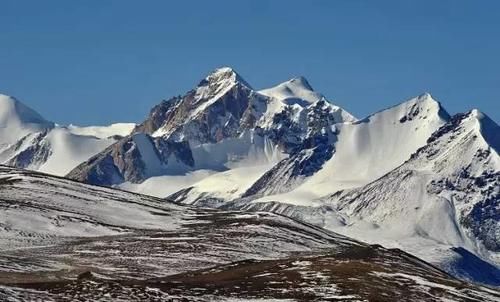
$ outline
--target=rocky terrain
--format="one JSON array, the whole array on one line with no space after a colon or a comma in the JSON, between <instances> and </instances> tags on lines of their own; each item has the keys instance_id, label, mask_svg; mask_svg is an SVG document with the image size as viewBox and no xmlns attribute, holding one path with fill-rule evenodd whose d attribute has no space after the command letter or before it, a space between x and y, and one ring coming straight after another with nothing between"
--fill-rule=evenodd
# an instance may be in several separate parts
<instances>
[{"instance_id":1,"label":"rocky terrain","mask_svg":"<svg viewBox=\"0 0 500 302\"><path fill-rule=\"evenodd\" d=\"M0 229L0 298L5 301L128 301L132 300L155 301L265 301L275 299L286 301L386 301L400 297L408 301L495 301L500 299L500 292L490 288L474 286L458 280L435 267L400 250L365 244L338 234L276 214L203 209L178 205L155 198L112 189L88 185L39 173L0 166L0 214L2 223Z\"/></svg>"}]
</instances>

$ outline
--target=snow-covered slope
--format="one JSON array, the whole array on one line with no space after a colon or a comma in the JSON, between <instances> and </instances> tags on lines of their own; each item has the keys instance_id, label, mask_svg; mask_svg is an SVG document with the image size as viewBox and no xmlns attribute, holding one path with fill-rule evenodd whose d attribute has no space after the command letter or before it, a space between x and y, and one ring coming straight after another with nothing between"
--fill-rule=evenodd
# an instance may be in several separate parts
<instances>
[{"instance_id":1,"label":"snow-covered slope","mask_svg":"<svg viewBox=\"0 0 500 302\"><path fill-rule=\"evenodd\" d=\"M395 106L373 114L362 120L356 122L336 124L336 138L333 144L333 156L328 152L324 152L324 147L314 153L322 154L321 160L325 163L314 167L316 173L310 173L307 178L291 173L291 169L296 169L297 164L291 166L283 165L278 165L256 184L249 193L266 195L258 201L273 200L283 200L287 202L308 205L312 199L318 198L339 191L362 186L382 176L408 159L412 153L422 146L431 135L435 131L449 119L448 113L428 94L424 94ZM313 167L308 162L301 162L301 166ZM272 196L277 193L288 193L278 196ZM287 175L288 181L284 181L283 175ZM276 183L269 186L265 183Z\"/></svg>"},{"instance_id":2,"label":"snow-covered slope","mask_svg":"<svg viewBox=\"0 0 500 302\"><path fill-rule=\"evenodd\" d=\"M251 197L224 204L223 207L251 210L268 210L320 225L329 229L366 241L404 249L458 276L485 283L500 285L500 217L499 213L500 187L499 126L481 112L474 110L468 113L456 115L432 134L421 148L417 150L402 164L369 184L351 189L338 191L310 201L308 207L295 205L282 196L265 196L270 200L279 202L267 202Z\"/></svg>"},{"instance_id":3,"label":"snow-covered slope","mask_svg":"<svg viewBox=\"0 0 500 302\"><path fill-rule=\"evenodd\" d=\"M75 126L62 127L46 120L37 113L16 99L5 95L0 95L0 163L60 175L64 175L76 166L116 141L114 137L99 137L104 133L115 135L119 133L126 133L127 126L95 127L79 128ZM83 135L85 132L92 135Z\"/></svg>"},{"instance_id":4,"label":"snow-covered slope","mask_svg":"<svg viewBox=\"0 0 500 302\"><path fill-rule=\"evenodd\" d=\"M362 222L368 222L380 228L374 232L359 232L358 238L365 238L375 233L380 234L386 233L404 245L415 237L421 237L434 241L439 245L463 248L499 266L500 262L500 212L499 208L500 194L500 158L498 154L500 143L499 135L500 127L479 111L474 110L466 114L457 115L448 123L433 134L426 145L420 149L404 164L376 181L360 189L351 191L338 201L338 210L352 219L358 219ZM456 259L449 259L442 265L472 279L478 276L466 276L471 273L456 266ZM417 245L412 252L431 261L432 256L424 255L429 251ZM497 267L495 284L500 285L500 272ZM348 228L354 227L358 222Z\"/></svg>"},{"instance_id":5,"label":"snow-covered slope","mask_svg":"<svg viewBox=\"0 0 500 302\"><path fill-rule=\"evenodd\" d=\"M357 122L347 122L335 125L335 138L331 144L325 143L301 150L284 159L265 172L259 171L260 176L257 180L250 169L244 181L232 175L233 171L225 172L226 178L212 175L169 196L170 201L229 209L272 211L322 226L366 241L402 248L438 265L455 275L481 282L500 285L499 259L500 225L499 207L500 173L498 156L500 129L491 119L476 110L451 118L436 100L427 93L398 105L379 112ZM222 185L236 194L230 194L220 186L209 185L223 179ZM236 171L244 176L244 171Z\"/></svg>"},{"instance_id":6,"label":"snow-covered slope","mask_svg":"<svg viewBox=\"0 0 500 302\"><path fill-rule=\"evenodd\" d=\"M427 93L369 116L361 121L334 124L330 129L329 139L318 140L311 146L304 145L301 150L284 159L269 170L261 172L261 177L252 184L243 183L230 185L234 188L238 185L238 192L245 192L238 197L254 196L255 201L283 201L289 203L311 205L312 200L339 191L362 186L380 177L401 164L414 152L425 143L432 133L448 120L449 116L439 103ZM207 195L203 185L199 189L195 183L189 194L175 195L175 201L192 203L197 200L205 199L209 196L227 201L235 198L235 195L228 196L212 193ZM321 116L314 119L321 122Z\"/></svg>"},{"instance_id":7,"label":"snow-covered slope","mask_svg":"<svg viewBox=\"0 0 500 302\"><path fill-rule=\"evenodd\" d=\"M483 246L493 252L500 252L500 230L498 204L500 196L500 159L498 152L500 127L483 114L475 110L465 114L457 115L447 124L433 134L426 145L420 149L404 164L366 187L350 192L340 199L339 206L346 214L381 225L385 225L407 235L420 234L446 244L463 247L481 253Z\"/></svg>"},{"instance_id":8,"label":"snow-covered slope","mask_svg":"<svg viewBox=\"0 0 500 302\"><path fill-rule=\"evenodd\" d=\"M6 95L0 94L0 135L2 139L0 143L2 147L16 142L21 138L33 132L38 132L53 128L54 124L46 120L33 110L26 106L18 100L12 97Z\"/></svg>"},{"instance_id":9,"label":"snow-covered slope","mask_svg":"<svg viewBox=\"0 0 500 302\"><path fill-rule=\"evenodd\" d=\"M218 301L284 299L315 301L354 299L359 300L384 300L388 297L404 296L407 301L497 301L500 297L499 291L465 283L404 252L365 244L311 225L305 224L283 216L270 213L250 213L193 208L177 205L163 200L108 188L92 186L57 177L1 166L0 171L0 251L0 300L13 301L131 301L185 300L190 301Z\"/></svg>"},{"instance_id":10,"label":"snow-covered slope","mask_svg":"<svg viewBox=\"0 0 500 302\"><path fill-rule=\"evenodd\" d=\"M110 186L167 198L175 202L228 210L269 211L320 226L364 241L405 249L457 276L494 285L500 285L500 207L500 158L500 130L496 123L477 110L452 117L427 93L358 120L314 90L305 78L298 77L268 89L256 90L231 68L224 67L215 70L184 95L163 101L152 109L144 122L138 125L116 124L106 127L57 126L13 98L0 96L0 163L62 175L69 171L68 177L87 183ZM109 249L138 241L153 251L167 246L151 239L151 230L177 233L192 220L209 239L222 234L201 227L200 217L216 227L224 220L224 232L244 225L236 237L244 246L225 243L205 256L220 264L242 260L246 256L258 257L287 256L293 251L307 251L330 244L307 239L312 228L305 231L301 224L281 216L261 214L246 216L240 213L189 209L188 219L180 213L184 208L119 191L97 188L17 170L5 170L0 192L15 207L5 206L4 217L8 224L0 224L5 246L19 247L71 240L76 237L112 236ZM283 252L264 248L269 241L252 241L255 229L253 222L281 226L278 230L271 228L273 234L286 228L286 237L299 229L309 234L292 240L272 239L288 248ZM100 243L92 240L55 248L58 254L74 253L74 246L95 254ZM407 277L402 269L396 272L376 272L396 277L421 282L425 275ZM189 237L197 237L189 226L178 244L192 248ZM78 252L79 265L86 265L97 258ZM117 265L127 278L141 270L137 267L130 269ZM124 249L136 259L143 249ZM202 269L205 262L193 257L193 266ZM129 208L118 202L136 198ZM256 229L258 236L269 236L259 225ZM164 252L153 261L167 261ZM168 269L186 264L169 262ZM162 226L167 216L174 225ZM49 198L50 194L61 197L56 203ZM44 197L35 194L45 190L51 193ZM53 256L51 248L39 250ZM221 251L245 251L229 255ZM123 242L113 236L124 236ZM50 210L43 206L52 203Z\"/></svg>"},{"instance_id":11,"label":"snow-covered slope","mask_svg":"<svg viewBox=\"0 0 500 302\"><path fill-rule=\"evenodd\" d=\"M257 91L231 68L220 68L211 73L186 94L160 103L152 109L148 117L128 135L71 171L67 177L89 183L112 186L163 197L176 202L221 208L273 211L327 227L371 242L403 247L452 272L475 280L497 282L498 251L496 245L499 220L497 191L500 186L497 176L498 170L493 150L498 150L498 125L475 110L459 122L450 116L430 94L426 93L358 120L314 91L304 78L295 78L271 88ZM466 252L492 267L486 275L472 273L470 263L454 248ZM417 156L426 148L443 155L438 158ZM488 165L472 159L470 152L489 159ZM474 136L485 143L481 145L463 142ZM456 182L459 189L452 191L442 189ZM485 179L477 177L483 172L489 175ZM454 128L450 135L442 134Z\"/></svg>"}]
</instances>

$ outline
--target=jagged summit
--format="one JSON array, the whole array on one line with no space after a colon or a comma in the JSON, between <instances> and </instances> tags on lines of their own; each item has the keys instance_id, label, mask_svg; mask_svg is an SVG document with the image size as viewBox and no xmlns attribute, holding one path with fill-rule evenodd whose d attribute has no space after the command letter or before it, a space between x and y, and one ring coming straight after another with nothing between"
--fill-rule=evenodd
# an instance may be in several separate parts
<instances>
[{"instance_id":1,"label":"jagged summit","mask_svg":"<svg viewBox=\"0 0 500 302\"><path fill-rule=\"evenodd\" d=\"M426 92L428 91L425 92L421 94L416 98L418 98L422 100L429 99L434 99L430 92Z\"/></svg>"},{"instance_id":2,"label":"jagged summit","mask_svg":"<svg viewBox=\"0 0 500 302\"><path fill-rule=\"evenodd\" d=\"M216 167L223 171L227 166L251 157L266 161L275 159L277 153L283 152L287 154L302 148L305 143L310 147L334 139L333 125L356 119L342 109L328 102L321 94L314 92L305 78L295 78L270 89L259 92L254 90L239 74L229 67L222 67L213 71L193 89L183 95L161 103L152 109L147 119L134 130L134 134L144 133L140 143L131 136L126 137L119 143L74 169L68 176L85 181L92 179L114 184L128 181L139 183L150 176L146 170L148 159L159 157L155 162L162 166L155 170L167 174L178 170L178 163L182 163L182 171Z\"/></svg>"},{"instance_id":3,"label":"jagged summit","mask_svg":"<svg viewBox=\"0 0 500 302\"><path fill-rule=\"evenodd\" d=\"M448 123L437 131L429 138L429 142L434 141L441 137L450 133L454 133L455 137L459 133L468 132L476 138L482 138L482 143L484 147L492 147L497 153L500 148L500 127L491 119L488 116L477 109L474 109L468 112L457 114L450 118Z\"/></svg>"},{"instance_id":4,"label":"jagged summit","mask_svg":"<svg viewBox=\"0 0 500 302\"><path fill-rule=\"evenodd\" d=\"M202 80L198 86L200 87L208 85L229 85L238 83L252 89L251 85L243 79L243 77L239 74L231 67L221 67L217 68L207 75L204 80Z\"/></svg>"},{"instance_id":5,"label":"jagged summit","mask_svg":"<svg viewBox=\"0 0 500 302\"><path fill-rule=\"evenodd\" d=\"M470 113L470 116L476 119L478 123L479 129L483 137L489 146L493 148L497 153L500 152L500 126L493 121L489 116L482 112L477 109L473 109Z\"/></svg>"},{"instance_id":6,"label":"jagged summit","mask_svg":"<svg viewBox=\"0 0 500 302\"><path fill-rule=\"evenodd\" d=\"M283 107L290 106L297 108L297 109L311 107L321 108L335 113L334 119L338 122L351 122L356 121L356 118L351 114L328 100L321 94L313 90L313 89L305 77L299 76L270 88L260 90L259 93L268 97L273 101L273 106L275 112L283 109Z\"/></svg>"}]
</instances>

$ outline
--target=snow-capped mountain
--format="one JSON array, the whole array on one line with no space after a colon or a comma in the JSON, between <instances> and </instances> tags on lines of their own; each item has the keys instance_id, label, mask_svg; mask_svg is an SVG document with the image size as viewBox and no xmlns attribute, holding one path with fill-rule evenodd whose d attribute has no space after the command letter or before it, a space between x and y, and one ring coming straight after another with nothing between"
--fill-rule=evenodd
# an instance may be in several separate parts
<instances>
[{"instance_id":1,"label":"snow-capped mountain","mask_svg":"<svg viewBox=\"0 0 500 302\"><path fill-rule=\"evenodd\" d=\"M414 152L425 144L427 139L449 119L449 115L430 94L424 94L395 106L373 114L362 120L352 123L336 124L336 138L334 143L329 145L334 155L329 158L322 157L325 163L319 167L308 162L300 161L286 169L281 168L282 162L267 173L247 191L246 196L261 193L266 196L290 192L281 196L289 202L308 205L312 199L328 195L340 191L365 185L384 175L404 162ZM293 172L300 165L304 169L312 167L319 172L304 176ZM275 181L294 178L294 186L289 186L283 180L279 186L266 185L270 181ZM311 153L321 153L321 147L303 151Z\"/></svg>"},{"instance_id":2,"label":"snow-capped mountain","mask_svg":"<svg viewBox=\"0 0 500 302\"><path fill-rule=\"evenodd\" d=\"M273 213L251 213L205 209L178 205L164 200L109 188L93 186L36 172L0 166L0 222L0 301L178 301L291 300L297 301L368 300L382 301L402 296L407 301L497 301L500 297L498 290L472 285L454 278L442 271L400 250L365 244L341 235Z\"/></svg>"},{"instance_id":3,"label":"snow-capped mountain","mask_svg":"<svg viewBox=\"0 0 500 302\"><path fill-rule=\"evenodd\" d=\"M192 90L181 97L175 97L154 107L146 120L135 129L133 133L78 167L67 175L71 178L95 184L114 185L125 183L125 187L159 176L174 176L200 170L223 171L237 167L262 166L262 174L269 167L269 163L275 163L288 155L304 148L326 143L334 139L334 124L356 120L343 109L329 103L323 96L313 91L305 79L297 78L270 89L256 91L231 68L220 68L211 73Z\"/></svg>"},{"instance_id":4,"label":"snow-capped mountain","mask_svg":"<svg viewBox=\"0 0 500 302\"><path fill-rule=\"evenodd\" d=\"M252 183L239 187L239 196L228 195L223 191L213 192L204 185L209 179L193 185L189 193L175 196L175 201L187 203L206 202L207 197L226 201L239 197L251 197L255 201L287 201L285 203L312 206L315 199L343 190L363 186L387 173L401 164L414 152L425 143L432 133L448 120L449 116L439 103L428 94L424 94L395 106L371 115L360 121L333 124L332 138L311 148L305 147L261 174ZM235 177L230 187L239 186L239 180ZM217 174L209 178L218 177Z\"/></svg>"},{"instance_id":5,"label":"snow-capped mountain","mask_svg":"<svg viewBox=\"0 0 500 302\"><path fill-rule=\"evenodd\" d=\"M348 188L335 188L336 180L332 177L330 191L322 197L310 199L308 203L303 198L314 196L305 191L308 181L315 183L314 178L328 168L328 163L314 176L286 194L251 195L228 202L209 203L224 208L275 212L306 221L369 242L401 248L441 267L451 273L468 279L496 285L500 284L499 256L500 228L499 204L500 196L499 138L500 127L481 112L474 110L468 113L456 115L429 136L423 146L419 148L403 163L370 183ZM176 193L172 198L182 201L182 194ZM270 174L279 178L282 174L270 170ZM258 181L252 186L267 187ZM310 190L316 190L317 186L311 185Z\"/></svg>"},{"instance_id":6,"label":"snow-capped mountain","mask_svg":"<svg viewBox=\"0 0 500 302\"><path fill-rule=\"evenodd\" d=\"M135 128L133 132L71 171L68 177L88 183L120 187L124 189L159 196L180 203L228 209L258 210L272 211L312 223L370 242L403 248L461 277L496 285L500 284L498 192L500 186L498 160L498 125L477 111L452 117L428 92L358 120L314 90L304 77L297 77L268 89L256 90L231 68L220 68L210 74L184 96L175 97L154 107L145 121ZM480 271L470 263L480 263Z\"/></svg>"},{"instance_id":7,"label":"snow-capped mountain","mask_svg":"<svg viewBox=\"0 0 500 302\"><path fill-rule=\"evenodd\" d=\"M134 125L128 124L112 125L111 128L105 127L81 127L71 126L67 128L46 120L42 116L13 97L0 94L0 163L18 167L41 171L63 176L76 166L102 150L116 141L115 135L129 133ZM111 137L103 137L102 133L109 133Z\"/></svg>"}]
</instances>

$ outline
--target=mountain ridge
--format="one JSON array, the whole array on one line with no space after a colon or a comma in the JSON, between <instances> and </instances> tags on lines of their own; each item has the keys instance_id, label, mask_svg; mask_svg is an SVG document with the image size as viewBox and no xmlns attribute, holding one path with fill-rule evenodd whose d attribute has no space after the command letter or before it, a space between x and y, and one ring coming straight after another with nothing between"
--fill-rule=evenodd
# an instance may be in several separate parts
<instances>
[{"instance_id":1,"label":"mountain ridge","mask_svg":"<svg viewBox=\"0 0 500 302\"><path fill-rule=\"evenodd\" d=\"M249 151L261 154L256 156L270 159L267 150L277 148L286 153L294 152L304 144L315 145L317 140L329 140L332 136L330 126L344 119L341 109L333 105L329 105L323 97L318 97L312 102L302 105L296 103L286 104L281 99L266 96L256 91L233 70L228 68L217 69L202 80L194 89L189 91L183 96L164 101L153 108L147 119L134 130L133 134L143 132L153 142L157 156L160 160L160 165L165 174L174 173L170 171L172 164L178 168L178 163L182 163L181 171L174 167L175 173L184 173L206 166L207 161L219 157L221 169L228 169L224 166L238 163L238 158L247 157ZM129 178L124 168L134 166L126 163L125 152L111 155L117 169L112 169L120 174L118 178L135 183L145 181L144 168L139 165L135 165L139 170L132 174L143 176ZM74 169L67 176L85 181L89 179L84 173L95 173L99 155ZM165 142L183 143L185 149L187 143L192 152L184 153L189 159L179 156L178 148ZM132 145L131 150L137 150L137 145L129 135L120 144ZM116 177L109 177L105 184L115 184L109 180ZM219 144L225 148L215 148Z\"/></svg>"},{"instance_id":2,"label":"mountain ridge","mask_svg":"<svg viewBox=\"0 0 500 302\"><path fill-rule=\"evenodd\" d=\"M49 121L17 99L6 95L0 95L0 163L47 172L60 175L64 175L75 166L115 141L113 137L118 132L126 132L130 124L124 124L114 128L104 127L77 127L73 126L65 127ZM102 136L98 137L93 134L106 133L112 134L108 137Z\"/></svg>"}]
</instances>

